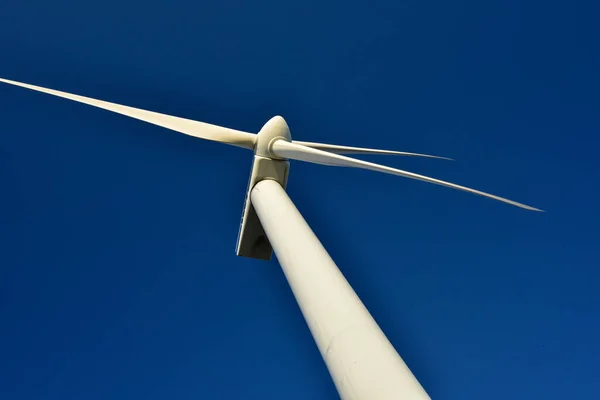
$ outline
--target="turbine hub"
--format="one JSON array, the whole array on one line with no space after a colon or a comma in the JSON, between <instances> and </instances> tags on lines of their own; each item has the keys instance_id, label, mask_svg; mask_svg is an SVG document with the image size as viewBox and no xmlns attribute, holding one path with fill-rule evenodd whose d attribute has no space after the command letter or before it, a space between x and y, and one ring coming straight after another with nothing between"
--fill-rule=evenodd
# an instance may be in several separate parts
<instances>
[{"instance_id":1,"label":"turbine hub","mask_svg":"<svg viewBox=\"0 0 600 400\"><path fill-rule=\"evenodd\" d=\"M281 157L277 157L271 150L272 143L277 140L283 140L291 142L291 134L288 125L282 116L275 116L268 121L261 129L258 133L255 150L255 154L259 156L275 159L282 159Z\"/></svg>"}]
</instances>

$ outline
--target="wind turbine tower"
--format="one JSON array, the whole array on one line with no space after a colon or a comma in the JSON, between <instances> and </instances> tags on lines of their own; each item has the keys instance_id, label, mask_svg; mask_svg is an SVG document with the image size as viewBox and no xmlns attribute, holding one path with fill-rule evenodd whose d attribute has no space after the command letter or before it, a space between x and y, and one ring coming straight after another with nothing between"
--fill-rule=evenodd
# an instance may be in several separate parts
<instances>
[{"instance_id":1,"label":"wind turbine tower","mask_svg":"<svg viewBox=\"0 0 600 400\"><path fill-rule=\"evenodd\" d=\"M1 82L68 99L120 114L192 136L249 149L254 155L236 249L237 256L269 260L274 251L342 400L384 400L399 399L422 400L430 398L385 335L345 278L286 193L289 170L289 159L331 166L366 169L423 181L479 195L532 211L542 211L530 206L473 189L414 173L349 157L342 154L380 154L437 158L444 158L422 154L298 141L293 140L287 124L283 118L278 116L268 121L257 134L222 127L188 119L153 112L0 78Z\"/></svg>"}]
</instances>

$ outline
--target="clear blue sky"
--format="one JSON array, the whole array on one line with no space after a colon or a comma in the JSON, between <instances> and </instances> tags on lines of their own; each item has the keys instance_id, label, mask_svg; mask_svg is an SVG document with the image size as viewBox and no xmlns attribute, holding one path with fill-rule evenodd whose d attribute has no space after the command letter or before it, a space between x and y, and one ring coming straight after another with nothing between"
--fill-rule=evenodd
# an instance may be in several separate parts
<instances>
[{"instance_id":1,"label":"clear blue sky","mask_svg":"<svg viewBox=\"0 0 600 400\"><path fill-rule=\"evenodd\" d=\"M600 70L598 6L591 1L255 1L124 1L9 1L2 4L0 31L0 76L253 132L276 113L285 116L295 139L431 153L456 158L456 162L379 157L369 159L488 191L547 210L545 214L529 212L461 192L376 173L293 163L288 193L425 388L436 399L531 399L600 398L599 188ZM251 160L248 151L188 137L117 115L3 84L0 91L0 398L8 400L55 399L335 399L337 394L278 264L235 257L234 249Z\"/></svg>"}]
</instances>

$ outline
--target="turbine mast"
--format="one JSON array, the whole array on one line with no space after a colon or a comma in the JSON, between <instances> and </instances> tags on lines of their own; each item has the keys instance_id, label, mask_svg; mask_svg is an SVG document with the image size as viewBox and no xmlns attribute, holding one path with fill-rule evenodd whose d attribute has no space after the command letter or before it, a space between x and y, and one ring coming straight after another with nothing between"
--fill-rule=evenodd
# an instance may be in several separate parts
<instances>
[{"instance_id":1,"label":"turbine mast","mask_svg":"<svg viewBox=\"0 0 600 400\"><path fill-rule=\"evenodd\" d=\"M379 400L398 399L425 400L430 398L399 355L361 301L279 183L274 180L267 179L259 182L251 189L250 199L274 251L338 391L342 400Z\"/></svg>"}]
</instances>

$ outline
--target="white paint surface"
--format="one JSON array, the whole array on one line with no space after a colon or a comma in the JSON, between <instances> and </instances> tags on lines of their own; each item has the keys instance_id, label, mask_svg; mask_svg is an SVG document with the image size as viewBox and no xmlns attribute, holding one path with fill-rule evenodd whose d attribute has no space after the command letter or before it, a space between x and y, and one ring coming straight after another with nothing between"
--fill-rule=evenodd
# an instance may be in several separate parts
<instances>
[{"instance_id":1,"label":"white paint surface","mask_svg":"<svg viewBox=\"0 0 600 400\"><path fill-rule=\"evenodd\" d=\"M358 297L281 186L274 180L262 180L251 191L251 200L279 261L342 400L430 399Z\"/></svg>"}]
</instances>

